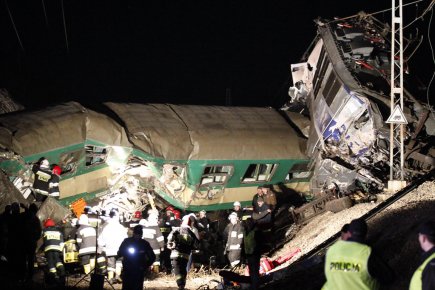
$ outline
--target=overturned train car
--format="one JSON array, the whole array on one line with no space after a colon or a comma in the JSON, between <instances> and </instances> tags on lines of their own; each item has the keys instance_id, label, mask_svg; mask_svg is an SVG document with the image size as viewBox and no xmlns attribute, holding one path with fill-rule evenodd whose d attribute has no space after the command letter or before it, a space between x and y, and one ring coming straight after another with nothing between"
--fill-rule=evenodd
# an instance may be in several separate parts
<instances>
[{"instance_id":1,"label":"overturned train car","mask_svg":"<svg viewBox=\"0 0 435 290\"><path fill-rule=\"evenodd\" d=\"M293 84L289 91L290 100L282 109L291 114L292 110L304 111L311 121L305 134L308 140L306 153L312 160L313 177L310 184L314 194L331 191L346 193L361 189L366 192L378 192L383 189L389 174L389 148L391 140L389 126L386 122L390 114L390 62L389 27L381 23L373 17L362 13L352 19L329 21L317 20L318 32L312 46L300 63L291 65ZM404 96L404 115L408 122L405 131L405 179L409 180L434 168L435 162L435 152L433 145L435 130L435 122L433 108L419 101L407 88L412 88L409 83L405 83ZM412 51L415 47L409 41L405 47ZM400 144L395 144L396 153ZM399 169L401 164L392 164ZM411 77L406 75L405 81Z\"/></svg>"},{"instance_id":2,"label":"overturned train car","mask_svg":"<svg viewBox=\"0 0 435 290\"><path fill-rule=\"evenodd\" d=\"M69 102L37 111L14 113L0 116L0 144L2 148L0 166L11 178L25 196L31 191L32 181L31 165L43 157L61 167L60 198L64 204L69 204L81 197L101 208L116 207L123 211L127 221L135 211L143 209L153 199L159 208L170 204L188 211L230 209L234 200L249 204L259 184L278 185L299 192L307 192L309 188L308 160L305 154L306 140L298 136L278 111L268 108L227 107L150 104L105 103L100 113L75 102Z\"/></svg>"}]
</instances>

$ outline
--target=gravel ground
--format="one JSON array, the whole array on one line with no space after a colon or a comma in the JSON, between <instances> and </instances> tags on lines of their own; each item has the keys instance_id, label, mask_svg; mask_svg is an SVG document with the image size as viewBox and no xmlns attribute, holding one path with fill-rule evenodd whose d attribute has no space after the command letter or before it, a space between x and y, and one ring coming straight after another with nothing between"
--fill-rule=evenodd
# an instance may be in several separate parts
<instances>
[{"instance_id":1,"label":"gravel ground","mask_svg":"<svg viewBox=\"0 0 435 290\"><path fill-rule=\"evenodd\" d=\"M395 290L408 289L409 281L414 271L419 264L421 252L417 238L417 228L420 223L427 220L435 219L435 182L429 180L372 218L368 222L369 227L368 242L391 267L396 274L396 278L392 285L385 286L381 289ZM294 239L285 245L275 256L299 247L303 252L284 266L296 262L298 257L314 248L331 236L337 233L345 223L361 216L378 204L360 204L338 213L327 212L315 218L300 230ZM298 268L302 267L303 271L291 271L289 266L276 276L284 276L280 282L269 285L266 289L283 289L291 285L291 289L320 289L324 282L322 257L314 257L310 263L299 263Z\"/></svg>"}]
</instances>

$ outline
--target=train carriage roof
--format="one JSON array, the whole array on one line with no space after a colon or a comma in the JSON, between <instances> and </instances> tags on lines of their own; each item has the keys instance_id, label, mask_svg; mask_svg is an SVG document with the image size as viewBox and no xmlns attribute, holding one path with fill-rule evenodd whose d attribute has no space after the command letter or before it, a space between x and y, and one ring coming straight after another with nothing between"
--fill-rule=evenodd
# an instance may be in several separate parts
<instances>
[{"instance_id":1,"label":"train carriage roof","mask_svg":"<svg viewBox=\"0 0 435 290\"><path fill-rule=\"evenodd\" d=\"M83 142L88 139L111 145L120 146L131 147L126 135L125 131L118 123L106 116L88 109L75 102L71 102L62 104L31 112L19 112L0 116L0 146L6 148L24 156L45 152Z\"/></svg>"},{"instance_id":2,"label":"train carriage roof","mask_svg":"<svg viewBox=\"0 0 435 290\"><path fill-rule=\"evenodd\" d=\"M248 107L232 107L154 104L104 103L124 122L132 143L140 149L151 155L169 160L196 160L237 159L241 160L254 159L305 159L305 140L299 137L280 114L274 109L270 108Z\"/></svg>"}]
</instances>

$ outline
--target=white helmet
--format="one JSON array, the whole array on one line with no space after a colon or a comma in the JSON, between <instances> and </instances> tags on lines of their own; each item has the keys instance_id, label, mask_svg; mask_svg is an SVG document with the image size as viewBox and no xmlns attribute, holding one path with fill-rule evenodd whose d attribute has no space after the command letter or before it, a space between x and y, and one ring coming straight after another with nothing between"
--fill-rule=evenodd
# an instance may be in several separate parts
<instances>
[{"instance_id":1,"label":"white helmet","mask_svg":"<svg viewBox=\"0 0 435 290\"><path fill-rule=\"evenodd\" d=\"M79 221L79 225L89 225L89 220L87 215L85 214L81 214L83 215L80 215Z\"/></svg>"},{"instance_id":2,"label":"white helmet","mask_svg":"<svg viewBox=\"0 0 435 290\"><path fill-rule=\"evenodd\" d=\"M40 163L40 167L47 168L49 168L49 162L48 160L44 158L45 159L42 159Z\"/></svg>"},{"instance_id":3,"label":"white helmet","mask_svg":"<svg viewBox=\"0 0 435 290\"><path fill-rule=\"evenodd\" d=\"M239 206L240 208L241 204L239 201L235 201L233 204L233 206Z\"/></svg>"}]
</instances>

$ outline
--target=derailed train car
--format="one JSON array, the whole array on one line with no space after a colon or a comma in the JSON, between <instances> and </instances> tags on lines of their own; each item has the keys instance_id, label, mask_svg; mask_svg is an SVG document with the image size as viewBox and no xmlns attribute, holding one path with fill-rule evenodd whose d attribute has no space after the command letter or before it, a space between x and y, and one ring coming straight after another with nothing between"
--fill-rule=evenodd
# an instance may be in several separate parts
<instances>
[{"instance_id":1,"label":"derailed train car","mask_svg":"<svg viewBox=\"0 0 435 290\"><path fill-rule=\"evenodd\" d=\"M249 204L259 184L279 185L300 192L307 192L309 188L308 160L305 154L305 139L300 137L275 109L265 108L198 106L155 104L137 104L107 103L103 105L105 113L97 112L74 102L69 102L37 111L14 113L0 116L0 144L3 149L0 167L13 179L15 184L24 193L29 192L32 182L31 164L43 157L62 168L60 187L60 199L65 204L69 204L81 197L103 208L116 206L123 211L127 218L137 210L141 210L153 198L160 207L170 204L189 211L227 209L237 200Z\"/></svg>"},{"instance_id":2,"label":"derailed train car","mask_svg":"<svg viewBox=\"0 0 435 290\"><path fill-rule=\"evenodd\" d=\"M289 91L290 100L282 109L290 113L295 107L299 112L304 111L311 121L309 128L305 133L308 140L306 153L312 160L311 166L313 173L311 188L314 194L331 191L344 193L344 194L358 190L376 193L383 189L389 176L389 142L394 142L396 155L400 145L390 139L390 128L386 122L390 115L390 62L389 27L371 16L362 13L358 16L344 20L317 20L318 32L312 46L300 63L291 65L293 84ZM407 88L413 88L405 82L404 95L404 115L408 122L405 131L405 155L404 176L407 181L433 169L435 165L433 142L435 133L435 121L433 109L428 105L421 102ZM403 46L411 50L416 49L410 41ZM394 167L400 168L400 164L395 162ZM404 77L406 81L411 77Z\"/></svg>"}]
</instances>

